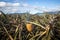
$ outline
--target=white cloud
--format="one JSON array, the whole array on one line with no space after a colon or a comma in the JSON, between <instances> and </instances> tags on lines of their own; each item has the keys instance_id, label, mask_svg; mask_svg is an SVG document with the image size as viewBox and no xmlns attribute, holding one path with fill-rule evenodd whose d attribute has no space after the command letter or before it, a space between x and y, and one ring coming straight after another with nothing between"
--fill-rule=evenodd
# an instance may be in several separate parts
<instances>
[{"instance_id":1,"label":"white cloud","mask_svg":"<svg viewBox=\"0 0 60 40\"><path fill-rule=\"evenodd\" d=\"M25 7L28 7L30 5L26 4L21 4Z\"/></svg>"},{"instance_id":2,"label":"white cloud","mask_svg":"<svg viewBox=\"0 0 60 40\"><path fill-rule=\"evenodd\" d=\"M20 6L20 3L13 3L13 6Z\"/></svg>"},{"instance_id":3,"label":"white cloud","mask_svg":"<svg viewBox=\"0 0 60 40\"><path fill-rule=\"evenodd\" d=\"M2 7L6 6L6 3L4 2L0 2L0 7Z\"/></svg>"},{"instance_id":4,"label":"white cloud","mask_svg":"<svg viewBox=\"0 0 60 40\"><path fill-rule=\"evenodd\" d=\"M20 3L12 3L4 2L0 2L0 7L10 6L8 7L12 6L10 7L15 6L20 6Z\"/></svg>"},{"instance_id":5,"label":"white cloud","mask_svg":"<svg viewBox=\"0 0 60 40\"><path fill-rule=\"evenodd\" d=\"M15 6L20 6L20 3L8 3L5 5L10 7L11 6L12 7L13 6L17 7Z\"/></svg>"}]
</instances>

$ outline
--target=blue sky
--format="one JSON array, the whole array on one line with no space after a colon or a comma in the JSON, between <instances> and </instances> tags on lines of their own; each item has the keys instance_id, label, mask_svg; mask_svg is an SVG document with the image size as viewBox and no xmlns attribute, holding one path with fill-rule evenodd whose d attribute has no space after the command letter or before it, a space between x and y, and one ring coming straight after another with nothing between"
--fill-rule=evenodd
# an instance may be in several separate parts
<instances>
[{"instance_id":1,"label":"blue sky","mask_svg":"<svg viewBox=\"0 0 60 40\"><path fill-rule=\"evenodd\" d=\"M4 11L6 13L21 13L19 12L23 13L21 12L27 12L27 11L33 14L37 13L38 12L43 12L56 11L60 11L60 0L0 0L0 10Z\"/></svg>"}]
</instances>

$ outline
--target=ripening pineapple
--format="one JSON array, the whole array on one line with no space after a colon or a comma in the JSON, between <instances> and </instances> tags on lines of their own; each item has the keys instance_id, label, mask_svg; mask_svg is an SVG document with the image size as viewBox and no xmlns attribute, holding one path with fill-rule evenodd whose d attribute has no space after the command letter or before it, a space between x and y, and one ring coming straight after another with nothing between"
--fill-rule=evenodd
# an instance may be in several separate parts
<instances>
[{"instance_id":1,"label":"ripening pineapple","mask_svg":"<svg viewBox=\"0 0 60 40\"><path fill-rule=\"evenodd\" d=\"M29 32L31 32L33 30L32 26L33 25L29 23L25 25L27 26L26 27Z\"/></svg>"}]
</instances>

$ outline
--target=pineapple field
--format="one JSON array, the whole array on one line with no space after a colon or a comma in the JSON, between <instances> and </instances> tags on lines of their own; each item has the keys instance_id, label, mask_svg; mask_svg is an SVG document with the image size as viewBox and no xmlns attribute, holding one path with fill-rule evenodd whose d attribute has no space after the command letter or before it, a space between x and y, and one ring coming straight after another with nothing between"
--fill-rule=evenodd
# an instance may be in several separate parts
<instances>
[{"instance_id":1,"label":"pineapple field","mask_svg":"<svg viewBox=\"0 0 60 40\"><path fill-rule=\"evenodd\" d=\"M60 13L54 14L45 13L41 15L34 14L34 15L28 13L18 14L17 13L13 14L6 14L1 11L0 16L0 40L59 40L60 38Z\"/></svg>"}]
</instances>

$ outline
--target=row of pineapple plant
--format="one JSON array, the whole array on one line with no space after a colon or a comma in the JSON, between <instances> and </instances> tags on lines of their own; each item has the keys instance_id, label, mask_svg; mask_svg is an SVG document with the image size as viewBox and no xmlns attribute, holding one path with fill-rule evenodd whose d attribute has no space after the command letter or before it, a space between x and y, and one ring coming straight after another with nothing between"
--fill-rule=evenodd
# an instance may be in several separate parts
<instances>
[{"instance_id":1,"label":"row of pineapple plant","mask_svg":"<svg viewBox=\"0 0 60 40\"><path fill-rule=\"evenodd\" d=\"M28 14L24 15L26 14L22 15L19 15L15 14L17 15L12 14L8 14L8 15L3 13L3 14L0 15L1 20L0 21L0 34L1 40L59 40L60 36L60 28L59 30L60 26L60 14L48 14L40 16L38 15L32 15ZM29 17L26 15L30 15L29 19L31 20L29 21L27 21L27 17Z\"/></svg>"}]
</instances>

